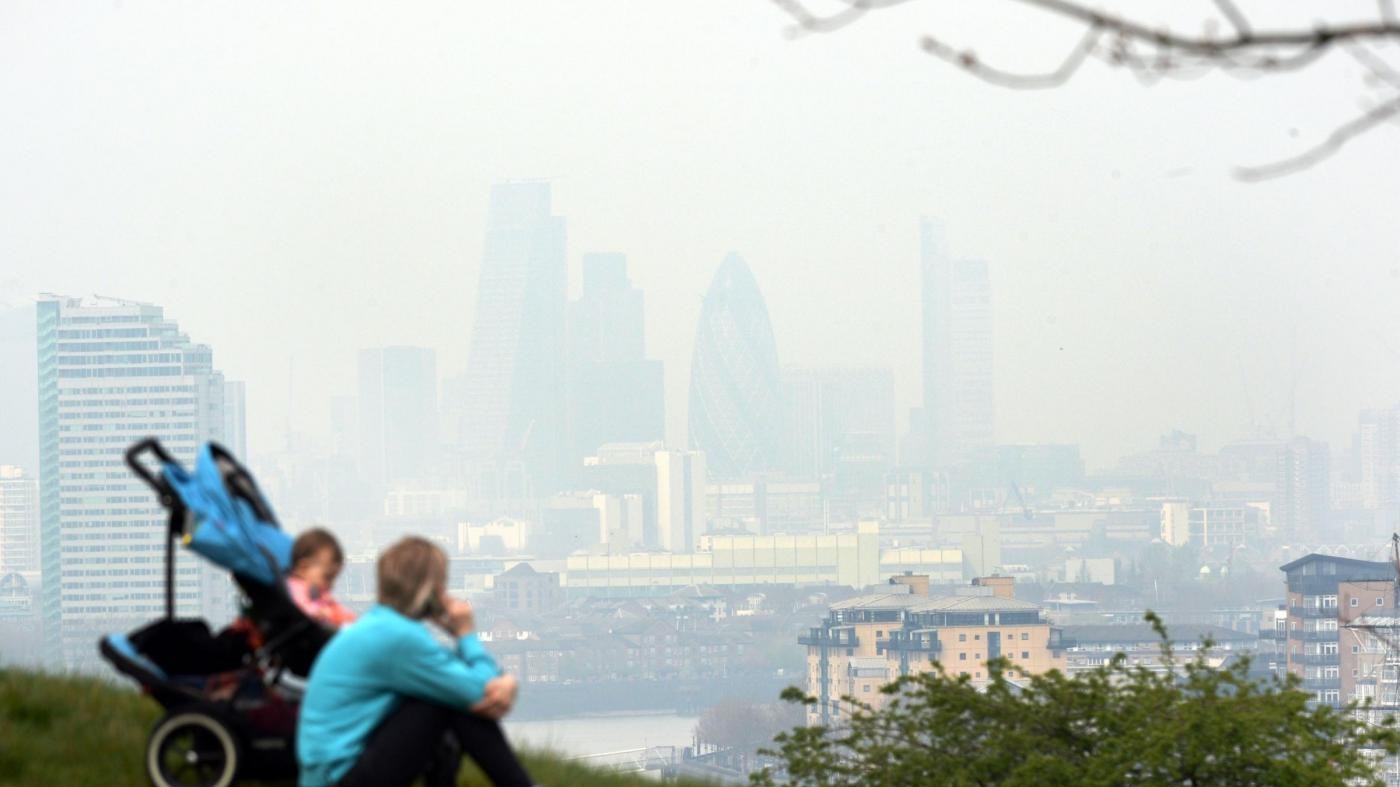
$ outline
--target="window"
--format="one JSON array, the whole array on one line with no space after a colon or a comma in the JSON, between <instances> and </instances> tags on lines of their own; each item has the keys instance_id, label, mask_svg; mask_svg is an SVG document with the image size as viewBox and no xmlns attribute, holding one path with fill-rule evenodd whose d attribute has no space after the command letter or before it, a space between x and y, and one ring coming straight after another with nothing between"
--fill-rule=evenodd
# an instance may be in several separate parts
<instances>
[{"instance_id":1,"label":"window","mask_svg":"<svg viewBox=\"0 0 1400 787\"><path fill-rule=\"evenodd\" d=\"M1029 639L1029 635L1027 632L1023 632L1020 636L1021 641L1026 641Z\"/></svg>"},{"instance_id":2,"label":"window","mask_svg":"<svg viewBox=\"0 0 1400 787\"><path fill-rule=\"evenodd\" d=\"M863 693L870 693L871 689L871 688L870 684L864 684L862 688Z\"/></svg>"},{"instance_id":3,"label":"window","mask_svg":"<svg viewBox=\"0 0 1400 787\"><path fill-rule=\"evenodd\" d=\"M961 661L965 661L967 656L967 655L964 651L963 653L959 653L959 660Z\"/></svg>"},{"instance_id":4,"label":"window","mask_svg":"<svg viewBox=\"0 0 1400 787\"><path fill-rule=\"evenodd\" d=\"M1349 603L1350 607L1359 607L1359 599L1355 597L1351 597Z\"/></svg>"},{"instance_id":5,"label":"window","mask_svg":"<svg viewBox=\"0 0 1400 787\"><path fill-rule=\"evenodd\" d=\"M980 642L980 633L978 634L974 634L974 640L979 640Z\"/></svg>"},{"instance_id":6,"label":"window","mask_svg":"<svg viewBox=\"0 0 1400 787\"><path fill-rule=\"evenodd\" d=\"M1375 606L1380 607L1384 606L1384 597L1377 597Z\"/></svg>"},{"instance_id":7,"label":"window","mask_svg":"<svg viewBox=\"0 0 1400 787\"><path fill-rule=\"evenodd\" d=\"M1024 659L1029 659L1029 652L1027 651L1022 651L1021 654L1021 658Z\"/></svg>"},{"instance_id":8,"label":"window","mask_svg":"<svg viewBox=\"0 0 1400 787\"><path fill-rule=\"evenodd\" d=\"M1351 654L1359 654L1359 646L1354 643L1351 647Z\"/></svg>"},{"instance_id":9,"label":"window","mask_svg":"<svg viewBox=\"0 0 1400 787\"><path fill-rule=\"evenodd\" d=\"M966 640L966 635L965 633L961 633L957 636L959 637L959 642L965 642Z\"/></svg>"}]
</instances>

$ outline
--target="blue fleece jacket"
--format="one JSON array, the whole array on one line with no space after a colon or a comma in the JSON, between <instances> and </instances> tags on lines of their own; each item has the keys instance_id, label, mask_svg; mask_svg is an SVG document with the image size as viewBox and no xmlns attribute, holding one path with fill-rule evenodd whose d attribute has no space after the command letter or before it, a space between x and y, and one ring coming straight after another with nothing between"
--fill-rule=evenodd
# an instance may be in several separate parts
<instances>
[{"instance_id":1,"label":"blue fleece jacket","mask_svg":"<svg viewBox=\"0 0 1400 787\"><path fill-rule=\"evenodd\" d=\"M482 699L486 683L501 673L474 633L457 639L455 651L447 648L432 636L426 624L380 604L335 635L320 653L311 671L301 709L296 741L301 787L329 787L346 774L360 755L370 734L404 697L414 697L465 710Z\"/></svg>"}]
</instances>

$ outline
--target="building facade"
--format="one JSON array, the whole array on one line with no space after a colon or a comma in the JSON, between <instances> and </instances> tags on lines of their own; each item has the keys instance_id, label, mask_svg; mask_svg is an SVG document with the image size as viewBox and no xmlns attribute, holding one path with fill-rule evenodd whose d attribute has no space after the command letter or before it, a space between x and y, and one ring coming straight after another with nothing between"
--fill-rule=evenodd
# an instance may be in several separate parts
<instances>
[{"instance_id":1,"label":"building facade","mask_svg":"<svg viewBox=\"0 0 1400 787\"><path fill-rule=\"evenodd\" d=\"M1286 669L1302 680L1301 688L1313 696L1315 702L1341 708L1356 693L1351 670L1355 665L1348 661L1345 681L1342 651L1360 644L1353 635L1343 638L1342 631L1348 624L1366 614L1380 615L1393 614L1395 571L1391 564L1316 554L1311 554L1282 566L1287 584Z\"/></svg>"},{"instance_id":2,"label":"building facade","mask_svg":"<svg viewBox=\"0 0 1400 787\"><path fill-rule=\"evenodd\" d=\"M600 595L648 594L693 585L710 585L718 587L775 585L838 585L863 588L880 580L879 526L875 522L861 523L855 532L825 535L780 535L766 536L714 534L701 537L698 550L692 554L656 552L603 555L572 555L567 558L564 585L571 592Z\"/></svg>"},{"instance_id":3,"label":"building facade","mask_svg":"<svg viewBox=\"0 0 1400 787\"><path fill-rule=\"evenodd\" d=\"M798 639L807 650L807 692L818 700L807 708L809 724L837 725L850 714L851 705L842 698L850 697L879 709L891 699L879 689L902 676L935 670L940 663L952 676L968 676L975 683L989 680L986 662L997 657L1009 660L1013 674L1037 674L1066 667L1065 649L1059 629L1053 628L1036 605L1010 597L1003 587L968 587L965 595L929 596L892 579L892 592L862 596L833 604L826 620Z\"/></svg>"},{"instance_id":4,"label":"building facade","mask_svg":"<svg viewBox=\"0 0 1400 787\"><path fill-rule=\"evenodd\" d=\"M657 547L675 553L686 553L694 551L699 538L708 532L706 516L706 497L707 455L699 451L679 451L661 450L654 454L656 473L656 489Z\"/></svg>"},{"instance_id":5,"label":"building facade","mask_svg":"<svg viewBox=\"0 0 1400 787\"><path fill-rule=\"evenodd\" d=\"M582 294L568 305L568 422L571 443L570 466L575 472L583 458L596 455L602 445L613 443L641 443L665 440L664 373L662 362L646 358L644 298L641 290L633 286L627 275L626 258L621 254L584 254L582 262Z\"/></svg>"},{"instance_id":6,"label":"building facade","mask_svg":"<svg viewBox=\"0 0 1400 787\"><path fill-rule=\"evenodd\" d=\"M969 452L994 445L993 317L989 265L983 260L955 260L949 255L940 224L924 218L920 228L922 284L923 408L928 435L925 461L937 469L966 458Z\"/></svg>"},{"instance_id":7,"label":"building facade","mask_svg":"<svg viewBox=\"0 0 1400 787\"><path fill-rule=\"evenodd\" d=\"M539 496L557 487L565 444L565 318L567 291L564 219L552 211L550 184L542 182L514 182L492 186L476 310L466 373L462 383L461 436L475 484L484 499L513 500Z\"/></svg>"},{"instance_id":8,"label":"building facade","mask_svg":"<svg viewBox=\"0 0 1400 787\"><path fill-rule=\"evenodd\" d=\"M0 466L0 577L14 573L38 575L40 568L40 527L38 479L13 466Z\"/></svg>"},{"instance_id":9,"label":"building facade","mask_svg":"<svg viewBox=\"0 0 1400 787\"><path fill-rule=\"evenodd\" d=\"M732 252L721 264L704 298L692 356L689 398L689 435L692 448L706 453L709 475L716 480L747 480L756 474L774 470L779 462L780 417L782 404L776 344L765 302L748 264Z\"/></svg>"},{"instance_id":10,"label":"building facade","mask_svg":"<svg viewBox=\"0 0 1400 787\"><path fill-rule=\"evenodd\" d=\"M437 454L438 438L438 387L436 355L431 348L394 346L361 350L358 354L358 442L361 477L381 491L392 482L415 481L425 478Z\"/></svg>"},{"instance_id":11,"label":"building facade","mask_svg":"<svg viewBox=\"0 0 1400 787\"><path fill-rule=\"evenodd\" d=\"M223 439L226 425L224 376L214 368L211 348L192 342L158 306L107 298L50 297L37 304L38 375L39 379L41 554L46 647L54 665L80 669L97 663L95 643L103 633L128 630L163 614L166 516L152 493L124 467L123 452L135 440L156 435L176 458L191 464L200 442ZM176 603L180 614L222 618L232 606L232 584L190 556L177 561Z\"/></svg>"}]
</instances>

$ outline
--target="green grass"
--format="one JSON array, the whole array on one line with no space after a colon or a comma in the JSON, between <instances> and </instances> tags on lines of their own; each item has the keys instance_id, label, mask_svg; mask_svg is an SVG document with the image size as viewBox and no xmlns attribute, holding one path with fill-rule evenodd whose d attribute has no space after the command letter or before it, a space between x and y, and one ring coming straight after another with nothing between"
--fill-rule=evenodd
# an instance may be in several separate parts
<instances>
[{"instance_id":1,"label":"green grass","mask_svg":"<svg viewBox=\"0 0 1400 787\"><path fill-rule=\"evenodd\" d=\"M146 737L161 712L152 700L133 691L89 678L61 677L0 668L0 785L87 787L136 787L147 784L142 762ZM552 787L575 785L582 787L656 787L658 780L599 770L566 761L549 752L523 752L529 773L540 783ZM470 766L464 768L459 784L475 787L489 784ZM688 787L704 787L705 782L673 782Z\"/></svg>"}]
</instances>

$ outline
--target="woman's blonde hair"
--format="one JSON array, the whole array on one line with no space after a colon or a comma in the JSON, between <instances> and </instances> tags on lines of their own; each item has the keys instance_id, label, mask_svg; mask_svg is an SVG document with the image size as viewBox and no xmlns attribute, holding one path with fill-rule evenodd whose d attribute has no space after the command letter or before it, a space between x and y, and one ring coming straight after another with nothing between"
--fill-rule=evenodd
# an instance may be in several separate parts
<instances>
[{"instance_id":1,"label":"woman's blonde hair","mask_svg":"<svg viewBox=\"0 0 1400 787\"><path fill-rule=\"evenodd\" d=\"M383 552L377 562L378 601L411 618L429 617L438 607L437 591L446 584L447 558L441 548L424 538L412 536L402 539Z\"/></svg>"}]
</instances>

